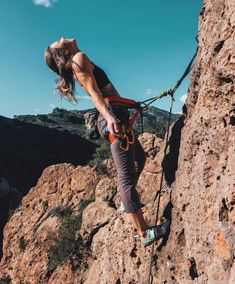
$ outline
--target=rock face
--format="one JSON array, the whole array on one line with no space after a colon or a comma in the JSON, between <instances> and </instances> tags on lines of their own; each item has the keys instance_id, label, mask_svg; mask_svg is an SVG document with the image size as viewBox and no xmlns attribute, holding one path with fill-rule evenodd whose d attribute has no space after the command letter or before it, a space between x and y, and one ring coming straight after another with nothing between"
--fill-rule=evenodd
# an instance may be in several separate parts
<instances>
[{"instance_id":1,"label":"rock face","mask_svg":"<svg viewBox=\"0 0 235 284\"><path fill-rule=\"evenodd\" d=\"M14 119L11 119L0 116L0 155L1 159L0 168L0 178L3 177L8 181L11 187L5 185L3 191L3 180L0 184L0 256L1 258L2 238L2 230L8 218L9 211L15 208L20 202L19 197L27 194L30 188L36 184L38 179L41 175L44 168L58 163L69 162L75 165L84 165L91 159L97 147L95 144L81 137L53 129L19 121ZM17 190L12 188L17 188Z\"/></svg>"},{"instance_id":2,"label":"rock face","mask_svg":"<svg viewBox=\"0 0 235 284\"><path fill-rule=\"evenodd\" d=\"M158 271L156 280L179 283L190 283L194 281L198 283L235 283L235 267L234 260L235 238L235 144L235 46L235 2L230 0L207 0L200 14L199 50L196 65L191 79L192 81L186 103L184 124L182 128L179 152L178 167L175 180L171 187L173 208L173 220L171 233L166 248L158 255L157 266Z\"/></svg>"},{"instance_id":3,"label":"rock face","mask_svg":"<svg viewBox=\"0 0 235 284\"><path fill-rule=\"evenodd\" d=\"M144 208L144 216L149 225L154 224L158 203L153 201L160 184L162 168L164 175L160 202L158 223L168 217L172 222L169 236L152 247L144 248L134 237L136 233L128 217L119 211L120 198L118 193L116 173L112 161L106 161L94 168L86 167L75 167L69 164L54 165L45 169L36 186L31 189L6 225L4 231L3 257L0 264L0 276L3 283L39 283L84 283L88 284L121 283L128 284L163 283L200 283L231 284L235 283L235 207L235 138L234 134L235 120L235 98L234 91L235 69L235 2L231 0L206 0L200 16L199 50L183 115L172 127L166 156L164 156L164 141L153 135L144 134L140 139L148 155L147 163L138 183L138 188ZM150 270L150 259L152 255L152 261Z\"/></svg>"}]
</instances>

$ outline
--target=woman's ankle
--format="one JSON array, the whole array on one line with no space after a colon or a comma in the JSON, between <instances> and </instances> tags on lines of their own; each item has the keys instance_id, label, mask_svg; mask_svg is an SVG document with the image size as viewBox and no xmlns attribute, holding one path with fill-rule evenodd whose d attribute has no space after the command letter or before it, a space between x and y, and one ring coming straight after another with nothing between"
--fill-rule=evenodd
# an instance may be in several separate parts
<instances>
[{"instance_id":1,"label":"woman's ankle","mask_svg":"<svg viewBox=\"0 0 235 284\"><path fill-rule=\"evenodd\" d=\"M142 213L141 209L136 212L132 213L128 213L128 214L130 217L133 223L133 224L137 230L138 233L141 237L145 235L145 231L146 231L148 227L143 217L143 213Z\"/></svg>"},{"instance_id":2,"label":"woman's ankle","mask_svg":"<svg viewBox=\"0 0 235 284\"><path fill-rule=\"evenodd\" d=\"M146 235L146 230L142 231L139 231L139 233L140 237L145 238L146 238L147 234Z\"/></svg>"}]
</instances>

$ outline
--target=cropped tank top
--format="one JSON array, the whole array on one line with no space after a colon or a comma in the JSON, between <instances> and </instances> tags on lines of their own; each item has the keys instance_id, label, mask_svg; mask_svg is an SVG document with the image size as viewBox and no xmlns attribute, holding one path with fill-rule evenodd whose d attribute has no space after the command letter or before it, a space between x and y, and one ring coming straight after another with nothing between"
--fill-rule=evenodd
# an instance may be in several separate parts
<instances>
[{"instance_id":1,"label":"cropped tank top","mask_svg":"<svg viewBox=\"0 0 235 284\"><path fill-rule=\"evenodd\" d=\"M94 66L93 74L95 78L97 85L100 90L104 87L109 83L110 83L110 81L103 69L102 69L96 65L92 62Z\"/></svg>"}]
</instances>

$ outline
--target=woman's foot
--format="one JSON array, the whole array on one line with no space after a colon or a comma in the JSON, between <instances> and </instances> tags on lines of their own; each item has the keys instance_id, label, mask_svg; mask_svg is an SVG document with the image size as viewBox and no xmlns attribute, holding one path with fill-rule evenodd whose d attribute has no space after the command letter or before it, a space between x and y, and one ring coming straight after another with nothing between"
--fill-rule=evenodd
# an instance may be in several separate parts
<instances>
[{"instance_id":1,"label":"woman's foot","mask_svg":"<svg viewBox=\"0 0 235 284\"><path fill-rule=\"evenodd\" d=\"M149 228L144 232L146 232L146 236L142 237L140 237L140 239L142 243L145 247L152 244L153 243L161 238L165 237L168 234L170 226L170 221L168 220L163 223L163 224L155 226L156 227Z\"/></svg>"}]
</instances>

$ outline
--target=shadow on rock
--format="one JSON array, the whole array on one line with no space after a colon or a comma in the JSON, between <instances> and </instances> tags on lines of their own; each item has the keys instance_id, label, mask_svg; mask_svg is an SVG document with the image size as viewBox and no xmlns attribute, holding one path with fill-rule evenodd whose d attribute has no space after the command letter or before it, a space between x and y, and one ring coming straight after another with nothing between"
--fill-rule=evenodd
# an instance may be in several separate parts
<instances>
[{"instance_id":1,"label":"shadow on rock","mask_svg":"<svg viewBox=\"0 0 235 284\"><path fill-rule=\"evenodd\" d=\"M3 233L4 227L12 213L13 213L14 209L16 209L20 202L22 197L21 196L19 192L15 188L11 188L7 180L3 178L0 177L0 260L2 256L2 251Z\"/></svg>"},{"instance_id":2,"label":"shadow on rock","mask_svg":"<svg viewBox=\"0 0 235 284\"><path fill-rule=\"evenodd\" d=\"M169 152L165 157L162 162L163 171L165 175L165 179L168 186L172 186L171 185L175 180L175 173L177 169L178 163L179 150L180 146L181 136L181 131L184 125L185 116L181 116L175 123L172 128L171 135L168 142Z\"/></svg>"},{"instance_id":3,"label":"shadow on rock","mask_svg":"<svg viewBox=\"0 0 235 284\"><path fill-rule=\"evenodd\" d=\"M163 213L163 217L167 220L170 221L170 226L171 228L172 218L172 213L173 205L171 201L171 198L170 200L167 204L165 208ZM161 243L157 248L158 251L161 251L162 249L167 243L169 237L170 231L170 227L165 237L163 238Z\"/></svg>"}]
</instances>

